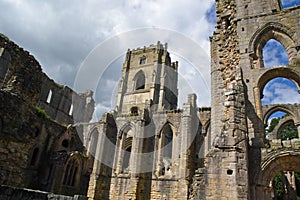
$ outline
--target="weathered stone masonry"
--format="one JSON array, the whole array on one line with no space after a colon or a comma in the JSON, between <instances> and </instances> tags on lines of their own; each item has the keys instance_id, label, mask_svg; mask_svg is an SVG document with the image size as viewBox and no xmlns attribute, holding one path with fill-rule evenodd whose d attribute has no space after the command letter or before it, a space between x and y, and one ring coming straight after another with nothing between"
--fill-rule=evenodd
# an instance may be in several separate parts
<instances>
[{"instance_id":1,"label":"weathered stone masonry","mask_svg":"<svg viewBox=\"0 0 300 200\"><path fill-rule=\"evenodd\" d=\"M167 46L160 43L127 51L117 95L116 107L113 111L104 114L99 122L89 123L94 105L91 92L76 94L70 88L58 85L42 73L40 65L33 57L2 35L0 42L0 101L5 103L0 103L0 184L21 187L28 187L72 196L76 194L86 195L88 199L220 199L272 199L273 194L272 181L278 172L292 176L294 171L300 172L300 137L283 141L279 138L279 132L287 124L297 125L300 136L300 104L261 105L264 86L271 80L277 77L290 79L300 88L300 6L283 9L280 0L216 0L217 25L211 40L211 108L198 108L196 104L196 94L190 94L182 108L177 108L177 84L179 63L171 61ZM275 66L265 69L262 51L264 46L272 38L283 45L289 55L289 64L285 66ZM277 125L271 134L265 136L265 128L270 115L277 111L283 111L290 115ZM295 189L291 188L287 198L295 199ZM15 190L5 186L2 190ZM26 190L17 193L28 195Z\"/></svg>"}]
</instances>

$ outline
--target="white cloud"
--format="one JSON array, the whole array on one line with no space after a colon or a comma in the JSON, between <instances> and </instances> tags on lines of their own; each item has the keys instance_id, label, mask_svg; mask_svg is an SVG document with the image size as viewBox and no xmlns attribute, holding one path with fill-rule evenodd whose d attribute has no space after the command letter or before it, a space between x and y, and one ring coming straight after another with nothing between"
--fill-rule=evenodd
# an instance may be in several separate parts
<instances>
[{"instance_id":1,"label":"white cloud","mask_svg":"<svg viewBox=\"0 0 300 200\"><path fill-rule=\"evenodd\" d=\"M277 66L284 66L288 64L289 62L289 60L288 55L284 46L277 41L273 39L270 39L266 44L263 49L263 53L264 65L266 68Z\"/></svg>"},{"instance_id":2,"label":"white cloud","mask_svg":"<svg viewBox=\"0 0 300 200\"><path fill-rule=\"evenodd\" d=\"M284 104L291 103L291 104L300 102L300 96L298 92L298 90L295 84L291 81L287 79L283 78L275 78L267 83L263 91L264 97L262 100L262 104L264 105L271 104Z\"/></svg>"},{"instance_id":3,"label":"white cloud","mask_svg":"<svg viewBox=\"0 0 300 200\"><path fill-rule=\"evenodd\" d=\"M214 28L214 22L211 17L213 10L214 1L210 0L199 2L192 0L164 0L160 1L154 0L145 1L139 0L133 0L129 1L121 0L93 0L83 1L79 0L69 1L57 1L59 0L45 1L31 0L25 1L17 0L19 1L0 0L0 6L2 11L0 13L0 30L11 39L34 55L41 64L45 72L52 78L58 82L72 87L78 69L91 50L101 43L115 35L141 28L150 27L172 30L179 33L192 40L201 47L206 56L200 58L193 48L189 49L185 49L185 53L191 55L195 54L197 57L189 56L188 62L197 63L202 62L201 66L196 66L202 77L199 80L199 72L195 72L195 69L189 68L187 63L179 63L180 73L182 72L184 80L188 82L192 87L198 89L193 89L198 95L198 104L203 105L210 105L210 91L199 94L199 86L204 84L207 91L210 87L209 76L210 67L209 64L209 38ZM109 105L111 101L112 95L107 92L114 89L116 81L120 78L115 76L120 73L122 65L118 66L114 66L106 75L105 79L112 82L102 91L95 97L97 104L96 110L110 109ZM159 40L160 35L153 35L153 37L145 38L144 43L140 43L140 46L148 45ZM178 48L173 51L174 56L182 56ZM135 48L138 46L127 46L123 51L123 56L128 48ZM170 38L169 45L171 51L174 42ZM186 101L186 97L183 92L181 103ZM118 64L122 63L123 61L116 62L117 58L110 62ZM179 85L179 91L185 87ZM183 55L183 60L187 57ZM168 42L161 40L162 43Z\"/></svg>"}]
</instances>

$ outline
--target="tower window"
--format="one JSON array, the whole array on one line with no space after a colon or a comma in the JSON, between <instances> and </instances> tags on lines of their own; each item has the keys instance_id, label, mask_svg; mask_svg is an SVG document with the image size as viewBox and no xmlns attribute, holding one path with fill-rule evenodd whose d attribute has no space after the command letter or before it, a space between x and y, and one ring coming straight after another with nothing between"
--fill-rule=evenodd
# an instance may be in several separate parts
<instances>
[{"instance_id":1,"label":"tower window","mask_svg":"<svg viewBox=\"0 0 300 200\"><path fill-rule=\"evenodd\" d=\"M146 64L146 57L144 55L141 59L140 57L140 64Z\"/></svg>"},{"instance_id":2,"label":"tower window","mask_svg":"<svg viewBox=\"0 0 300 200\"><path fill-rule=\"evenodd\" d=\"M131 111L131 115L133 116L137 116L138 114L138 107L134 106L136 107L132 107L130 111Z\"/></svg>"},{"instance_id":3,"label":"tower window","mask_svg":"<svg viewBox=\"0 0 300 200\"><path fill-rule=\"evenodd\" d=\"M145 76L143 72L141 71L140 71L136 74L135 79L135 90L145 89Z\"/></svg>"}]
</instances>

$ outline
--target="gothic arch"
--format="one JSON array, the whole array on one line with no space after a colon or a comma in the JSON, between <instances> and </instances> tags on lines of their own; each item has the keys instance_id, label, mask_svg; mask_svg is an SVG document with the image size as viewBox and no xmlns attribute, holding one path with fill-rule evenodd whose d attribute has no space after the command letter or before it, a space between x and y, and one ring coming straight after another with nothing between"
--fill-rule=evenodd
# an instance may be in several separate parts
<instances>
[{"instance_id":1,"label":"gothic arch","mask_svg":"<svg viewBox=\"0 0 300 200\"><path fill-rule=\"evenodd\" d=\"M286 67L279 67L277 68L272 68L268 69L258 77L257 81L256 86L260 91L260 97L263 97L263 90L266 84L271 80L275 78L286 78L294 82L298 88L298 91L300 91L300 73L292 68Z\"/></svg>"},{"instance_id":2,"label":"gothic arch","mask_svg":"<svg viewBox=\"0 0 300 200\"><path fill-rule=\"evenodd\" d=\"M285 118L281 120L280 120L279 124L275 127L274 132L274 133L276 137L276 139L279 139L279 135L283 128L288 125L293 124L294 124L294 119L290 116Z\"/></svg>"},{"instance_id":3,"label":"gothic arch","mask_svg":"<svg viewBox=\"0 0 300 200\"><path fill-rule=\"evenodd\" d=\"M41 148L37 145L35 145L31 150L29 156L28 165L32 167L36 167L38 164L40 157L41 152Z\"/></svg>"},{"instance_id":4,"label":"gothic arch","mask_svg":"<svg viewBox=\"0 0 300 200\"><path fill-rule=\"evenodd\" d=\"M73 187L77 187L80 181L80 179L83 163L81 156L80 157L79 153L72 153L68 159L67 159L64 170L63 180L62 181L63 185L71 186Z\"/></svg>"},{"instance_id":5,"label":"gothic arch","mask_svg":"<svg viewBox=\"0 0 300 200\"><path fill-rule=\"evenodd\" d=\"M133 137L134 136L133 134L135 134L135 128L134 124L133 124L129 122L125 124L124 124L120 130L118 136L120 139L121 139L123 135L128 133L130 131L132 134L131 136Z\"/></svg>"},{"instance_id":6,"label":"gothic arch","mask_svg":"<svg viewBox=\"0 0 300 200\"><path fill-rule=\"evenodd\" d=\"M99 133L97 127L94 127L90 132L88 136L88 150L90 153L91 154L94 156L96 155L96 152L98 140Z\"/></svg>"},{"instance_id":7,"label":"gothic arch","mask_svg":"<svg viewBox=\"0 0 300 200\"><path fill-rule=\"evenodd\" d=\"M270 153L263 161L261 165L261 171L258 176L256 176L260 184L264 185L268 185L278 172L283 171L300 171L300 151L298 150L288 150L284 149L275 153Z\"/></svg>"},{"instance_id":8,"label":"gothic arch","mask_svg":"<svg viewBox=\"0 0 300 200\"><path fill-rule=\"evenodd\" d=\"M287 51L289 58L290 62L293 58L295 58L297 54L296 46L294 41L292 37L295 33L290 29L279 23L275 22L270 22L266 24L261 28L256 31L250 40L248 48L248 50L250 54L251 59L253 62L253 68L263 68L262 55L262 50L266 43L271 39L273 39L281 43ZM256 62L257 64L254 63Z\"/></svg>"},{"instance_id":9,"label":"gothic arch","mask_svg":"<svg viewBox=\"0 0 300 200\"><path fill-rule=\"evenodd\" d=\"M139 70L141 71L138 71L134 77L133 82L134 80L134 90L146 89L145 88L146 79L145 74L143 70Z\"/></svg>"},{"instance_id":10,"label":"gothic arch","mask_svg":"<svg viewBox=\"0 0 300 200\"><path fill-rule=\"evenodd\" d=\"M171 122L168 120L160 126L158 128L159 132L157 134L158 137L160 138L164 129L166 126L170 126L171 129L175 137L176 134L177 136L177 132L175 127L172 122Z\"/></svg>"},{"instance_id":11,"label":"gothic arch","mask_svg":"<svg viewBox=\"0 0 300 200\"><path fill-rule=\"evenodd\" d=\"M278 111L281 111L289 114L293 117L291 118L295 118L296 116L292 109L287 106L287 105L282 104L280 105L275 105L270 107L265 113L263 117L264 124L267 124L267 121L270 116L274 113Z\"/></svg>"}]
</instances>

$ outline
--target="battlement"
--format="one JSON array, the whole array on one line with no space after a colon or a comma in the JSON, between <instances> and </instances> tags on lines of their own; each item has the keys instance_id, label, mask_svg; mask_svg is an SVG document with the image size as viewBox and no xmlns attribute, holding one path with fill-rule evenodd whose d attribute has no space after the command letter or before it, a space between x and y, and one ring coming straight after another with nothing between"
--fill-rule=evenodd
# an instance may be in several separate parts
<instances>
[{"instance_id":1,"label":"battlement","mask_svg":"<svg viewBox=\"0 0 300 200\"><path fill-rule=\"evenodd\" d=\"M146 46L142 47L135 48L131 50L129 48L128 51L130 51L134 54L139 54L148 52L153 51L153 50L158 52L159 51L163 50L163 51L167 52L168 46L168 44L167 43L163 44L159 41L155 44L150 44L147 48Z\"/></svg>"}]
</instances>

